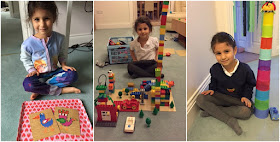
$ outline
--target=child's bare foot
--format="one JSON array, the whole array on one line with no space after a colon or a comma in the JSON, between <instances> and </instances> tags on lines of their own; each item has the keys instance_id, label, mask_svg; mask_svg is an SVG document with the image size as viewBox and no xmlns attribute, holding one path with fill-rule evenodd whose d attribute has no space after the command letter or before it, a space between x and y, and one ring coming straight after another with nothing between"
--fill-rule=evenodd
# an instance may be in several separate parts
<instances>
[{"instance_id":1,"label":"child's bare foot","mask_svg":"<svg viewBox=\"0 0 280 142\"><path fill-rule=\"evenodd\" d=\"M62 94L69 93L74 93L78 94L81 93L81 90L77 88L73 87L66 87L62 88L62 93L61 91Z\"/></svg>"},{"instance_id":2,"label":"child's bare foot","mask_svg":"<svg viewBox=\"0 0 280 142\"><path fill-rule=\"evenodd\" d=\"M32 101L40 94L34 93L32 93L30 97L30 100Z\"/></svg>"}]
</instances>

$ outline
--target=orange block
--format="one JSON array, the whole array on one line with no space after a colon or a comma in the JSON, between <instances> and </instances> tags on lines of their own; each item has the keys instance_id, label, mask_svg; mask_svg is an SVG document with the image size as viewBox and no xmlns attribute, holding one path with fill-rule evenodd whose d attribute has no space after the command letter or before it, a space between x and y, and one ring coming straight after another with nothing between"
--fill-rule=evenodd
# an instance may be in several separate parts
<instances>
[{"instance_id":1,"label":"orange block","mask_svg":"<svg viewBox=\"0 0 280 142\"><path fill-rule=\"evenodd\" d=\"M261 38L261 49L272 49L272 38Z\"/></svg>"}]
</instances>

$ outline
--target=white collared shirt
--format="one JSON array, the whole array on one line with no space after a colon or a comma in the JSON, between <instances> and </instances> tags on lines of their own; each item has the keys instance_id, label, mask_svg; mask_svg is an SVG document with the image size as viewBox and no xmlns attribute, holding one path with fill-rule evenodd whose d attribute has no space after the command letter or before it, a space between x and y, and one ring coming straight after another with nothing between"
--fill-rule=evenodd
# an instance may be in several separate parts
<instances>
[{"instance_id":1,"label":"white collared shirt","mask_svg":"<svg viewBox=\"0 0 280 142\"><path fill-rule=\"evenodd\" d=\"M130 43L130 50L134 50L135 55L137 60L139 61L140 60L155 60L156 56L156 50L158 49L159 43L157 38L155 37L153 37L149 36L149 38L144 46L145 47L141 47L141 44L138 42L138 38L134 39L135 40Z\"/></svg>"},{"instance_id":2,"label":"white collared shirt","mask_svg":"<svg viewBox=\"0 0 280 142\"><path fill-rule=\"evenodd\" d=\"M239 60L238 59L234 59L238 62L237 63L235 66L233 71L232 72L228 72L223 66L224 65L221 65L225 74L230 77L233 75L233 72L234 74L237 69L239 64Z\"/></svg>"}]
</instances>

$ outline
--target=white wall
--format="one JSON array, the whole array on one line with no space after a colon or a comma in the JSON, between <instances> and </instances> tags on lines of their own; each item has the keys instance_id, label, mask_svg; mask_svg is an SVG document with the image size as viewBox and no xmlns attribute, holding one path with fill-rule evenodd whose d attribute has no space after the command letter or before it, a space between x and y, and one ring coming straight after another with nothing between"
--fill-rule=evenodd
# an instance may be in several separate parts
<instances>
[{"instance_id":1,"label":"white wall","mask_svg":"<svg viewBox=\"0 0 280 142\"><path fill-rule=\"evenodd\" d=\"M93 27L93 12L85 12L84 8L85 2L79 1L74 1L72 7L71 25L70 30L70 36L69 45L77 44L90 41L92 38L91 31ZM66 33L66 26L67 6L67 2L65 1L56 1L56 4L58 8L59 15L57 23L55 23L53 29L58 32L64 34ZM92 2L87 2L87 6L86 8L88 11L93 9L93 2L91 1Z\"/></svg>"},{"instance_id":2,"label":"white wall","mask_svg":"<svg viewBox=\"0 0 280 142\"><path fill-rule=\"evenodd\" d=\"M234 36L234 29L233 12L233 5L234 5L233 1L216 1L215 4L216 18L217 28L217 32L226 32Z\"/></svg>"},{"instance_id":3,"label":"white wall","mask_svg":"<svg viewBox=\"0 0 280 142\"><path fill-rule=\"evenodd\" d=\"M273 32L272 47L272 54L270 55L275 56L279 55L279 1L274 1L277 8L276 7L276 11L274 15L273 28ZM277 9L278 7L278 11Z\"/></svg>"},{"instance_id":4,"label":"white wall","mask_svg":"<svg viewBox=\"0 0 280 142\"><path fill-rule=\"evenodd\" d=\"M95 19L96 29L104 29L123 28L130 28L133 26L133 22L135 18L135 5L136 1L132 2L133 1L95 1L94 4L94 9Z\"/></svg>"},{"instance_id":5,"label":"white wall","mask_svg":"<svg viewBox=\"0 0 280 142\"><path fill-rule=\"evenodd\" d=\"M217 31L216 15L215 6L215 2L209 1L200 2L196 2L192 1L193 2L187 2L187 43L187 84L187 99L190 99L194 94L200 85L203 81L209 74L210 67L216 62L214 55L211 50L210 42L212 37ZM197 110L196 104L194 109L195 110L187 114L188 120L187 118L188 130L193 122L193 121L197 114ZM191 108L186 108L189 109Z\"/></svg>"}]
</instances>

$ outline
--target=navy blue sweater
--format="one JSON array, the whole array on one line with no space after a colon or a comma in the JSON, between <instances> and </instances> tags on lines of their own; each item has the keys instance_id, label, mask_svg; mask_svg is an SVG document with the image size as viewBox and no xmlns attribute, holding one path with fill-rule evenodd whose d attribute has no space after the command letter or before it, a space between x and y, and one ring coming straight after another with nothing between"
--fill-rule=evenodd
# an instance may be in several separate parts
<instances>
[{"instance_id":1,"label":"navy blue sweater","mask_svg":"<svg viewBox=\"0 0 280 142\"><path fill-rule=\"evenodd\" d=\"M253 89L256 85L256 80L253 72L250 67L246 64L239 61L239 65L235 72L231 77L227 76L224 72L222 67L221 64L217 63L212 66L210 70L211 78L211 82L209 85L209 90L217 91L218 92L235 97L240 98L245 97L251 100L253 91Z\"/></svg>"}]
</instances>

